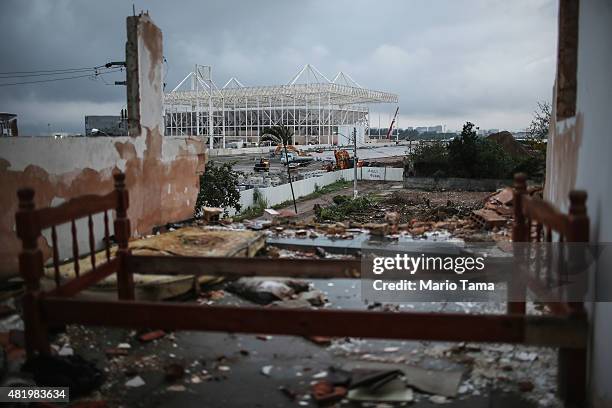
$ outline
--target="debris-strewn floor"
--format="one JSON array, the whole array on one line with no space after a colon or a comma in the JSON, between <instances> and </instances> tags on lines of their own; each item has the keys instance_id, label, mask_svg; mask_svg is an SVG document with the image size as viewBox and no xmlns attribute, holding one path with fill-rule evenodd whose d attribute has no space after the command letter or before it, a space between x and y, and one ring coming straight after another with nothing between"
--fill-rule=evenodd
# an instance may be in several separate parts
<instances>
[{"instance_id":1,"label":"debris-strewn floor","mask_svg":"<svg viewBox=\"0 0 612 408\"><path fill-rule=\"evenodd\" d=\"M317 406L315 399L329 400L332 406L392 407L399 406L429 407L444 405L451 407L547 407L561 406L556 396L556 350L514 345L372 340L349 338L305 338L285 336L191 332L168 333L158 328L142 331L84 327L72 325L53 339L53 347L60 356L82 355L105 373L105 380L101 387L85 399L104 400L110 406L139 407L261 407ZM370 183L367 190L378 194L368 210L351 216L350 221L315 222L312 209L309 216L295 218L288 224L277 225L263 219L238 224L229 222L211 229L228 231L250 229L263 230L269 245L258 255L276 258L353 258L359 251L362 241L374 237L387 240L423 239L438 240L507 241L510 221L505 192L490 198L490 193L440 192L435 193L409 192L397 188L386 191L380 183ZM308 282L252 280L225 282L206 289L196 298L182 297L183 301L196 302L204 308L215 304L238 305L259 303L265 307L310 307L363 310L383 310L389 313L415 311L478 313L503 313L506 306L488 303L440 303L364 304L358 280L325 280ZM14 361L23 358L23 344L17 344L22 327L20 317L13 313L0 322L0 332L13 331L0 339L9 358L9 371L15 371ZM472 211L484 207L504 217L502 224L486 231L471 219ZM315 204L332 204L332 196L318 198ZM531 304L529 313L542 313Z\"/></svg>"},{"instance_id":2,"label":"debris-strewn floor","mask_svg":"<svg viewBox=\"0 0 612 408\"><path fill-rule=\"evenodd\" d=\"M438 406L442 403L458 407L475 407L558 406L555 396L556 352L551 349L520 346L350 339L318 339L310 340L298 337L189 332L173 333L148 333L153 340L143 342L138 333L132 331L89 328L69 326L66 334L59 337L55 343L59 351L66 348L95 361L106 372L107 380L94 398L107 400L112 406L147 407L261 407L316 406L311 395L311 384L335 377L330 367L345 369L365 364L378 364L387 369L408 366L431 370L439 378L445 372L462 372L456 398L430 395L415 389L410 402L416 407ZM419 310L491 312L480 304L440 304L364 305L360 299L359 281L351 280L316 281L315 287L326 294L328 301L325 307L338 308L401 310ZM245 300L225 291L213 290L200 299L203 308L211 304L245 304ZM338 405L384 407L393 405L353 402L343 398Z\"/></svg>"}]
</instances>

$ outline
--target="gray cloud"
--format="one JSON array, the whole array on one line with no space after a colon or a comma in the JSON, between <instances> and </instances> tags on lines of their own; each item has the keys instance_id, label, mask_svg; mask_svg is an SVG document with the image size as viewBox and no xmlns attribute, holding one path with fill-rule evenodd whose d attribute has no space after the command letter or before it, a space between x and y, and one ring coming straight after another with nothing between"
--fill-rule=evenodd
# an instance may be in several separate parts
<instances>
[{"instance_id":1,"label":"gray cloud","mask_svg":"<svg viewBox=\"0 0 612 408\"><path fill-rule=\"evenodd\" d=\"M499 0L431 1L318 0L306 1L187 1L177 2L136 0L136 10L146 9L164 32L164 53L168 61L167 84L171 89L197 64L213 65L213 77L219 86L234 75L247 85L285 84L305 63L312 63L330 78L342 69L364 86L400 94L401 126L445 124L450 128L458 128L468 119L483 127L518 129L526 126L537 100L550 100L554 78L557 4L554 0L503 1ZM125 16L131 13L131 1L41 1L3 1L0 19L1 53L0 72L92 66L124 58ZM125 103L125 89L86 79L45 84L0 88L0 110L19 113L22 133L45 133L49 122L54 130L82 131L84 114L115 114ZM381 113L383 126L394 108L389 105L371 109ZM121 80L121 74L112 74L106 81ZM375 113L371 125L377 126L378 120Z\"/></svg>"}]
</instances>

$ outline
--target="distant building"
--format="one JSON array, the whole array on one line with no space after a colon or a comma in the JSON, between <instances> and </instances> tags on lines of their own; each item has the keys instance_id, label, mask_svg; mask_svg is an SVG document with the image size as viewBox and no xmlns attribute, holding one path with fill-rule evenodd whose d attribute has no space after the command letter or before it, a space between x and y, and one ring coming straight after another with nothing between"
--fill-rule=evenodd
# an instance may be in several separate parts
<instances>
[{"instance_id":1,"label":"distant building","mask_svg":"<svg viewBox=\"0 0 612 408\"><path fill-rule=\"evenodd\" d=\"M512 133L515 139L520 140L524 140L528 138L528 133L525 131L518 131Z\"/></svg>"},{"instance_id":2,"label":"distant building","mask_svg":"<svg viewBox=\"0 0 612 408\"><path fill-rule=\"evenodd\" d=\"M428 127L424 126L421 126L413 128L419 133L424 133L428 131Z\"/></svg>"},{"instance_id":3,"label":"distant building","mask_svg":"<svg viewBox=\"0 0 612 408\"><path fill-rule=\"evenodd\" d=\"M85 117L85 136L127 136L127 121L124 115L119 116L105 115L89 115Z\"/></svg>"},{"instance_id":4,"label":"distant building","mask_svg":"<svg viewBox=\"0 0 612 408\"><path fill-rule=\"evenodd\" d=\"M499 133L499 129L479 129L476 133L480 136L487 136L491 134L498 133Z\"/></svg>"},{"instance_id":5,"label":"distant building","mask_svg":"<svg viewBox=\"0 0 612 408\"><path fill-rule=\"evenodd\" d=\"M431 133L442 133L443 131L443 126L441 125L437 125L435 126L431 126L427 128L427 131Z\"/></svg>"},{"instance_id":6,"label":"distant building","mask_svg":"<svg viewBox=\"0 0 612 408\"><path fill-rule=\"evenodd\" d=\"M5 113L0 113L0 137L14 137L18 136L17 118L17 114Z\"/></svg>"}]
</instances>

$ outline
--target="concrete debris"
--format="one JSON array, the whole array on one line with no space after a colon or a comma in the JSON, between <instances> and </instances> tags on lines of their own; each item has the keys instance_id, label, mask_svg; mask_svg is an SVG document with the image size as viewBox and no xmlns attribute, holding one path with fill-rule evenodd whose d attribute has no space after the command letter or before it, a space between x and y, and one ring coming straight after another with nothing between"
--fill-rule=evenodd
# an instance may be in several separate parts
<instances>
[{"instance_id":1,"label":"concrete debris","mask_svg":"<svg viewBox=\"0 0 612 408\"><path fill-rule=\"evenodd\" d=\"M439 404L444 404L450 401L444 396L436 395L434 395L429 398L429 399L432 403Z\"/></svg>"},{"instance_id":2,"label":"concrete debris","mask_svg":"<svg viewBox=\"0 0 612 408\"><path fill-rule=\"evenodd\" d=\"M64 344L66 345L62 346L58 352L58 355L61 356L70 356L74 355L74 351L73 348L68 345Z\"/></svg>"},{"instance_id":3,"label":"concrete debris","mask_svg":"<svg viewBox=\"0 0 612 408\"><path fill-rule=\"evenodd\" d=\"M218 224L220 220L220 216L223 212L223 208L211 207L203 207L203 221L207 224Z\"/></svg>"},{"instance_id":4,"label":"concrete debris","mask_svg":"<svg viewBox=\"0 0 612 408\"><path fill-rule=\"evenodd\" d=\"M531 362L535 361L538 357L538 354L534 352L518 352L514 354L514 357L518 360L522 361Z\"/></svg>"},{"instance_id":5,"label":"concrete debris","mask_svg":"<svg viewBox=\"0 0 612 408\"><path fill-rule=\"evenodd\" d=\"M370 373L375 379L378 374L379 377L386 378L401 375L407 385L426 393L451 397L457 396L459 386L463 375L463 371L457 370L449 370L427 369L415 365L399 363L375 362L359 361L361 362L346 365L343 369L356 373L363 372Z\"/></svg>"},{"instance_id":6,"label":"concrete debris","mask_svg":"<svg viewBox=\"0 0 612 408\"><path fill-rule=\"evenodd\" d=\"M135 388L145 385L145 381L139 376L135 376L126 382L125 385L126 387Z\"/></svg>"},{"instance_id":7,"label":"concrete debris","mask_svg":"<svg viewBox=\"0 0 612 408\"><path fill-rule=\"evenodd\" d=\"M186 391L186 387L184 385L180 384L175 384L167 387L166 388L167 391L174 392L182 392Z\"/></svg>"},{"instance_id":8,"label":"concrete debris","mask_svg":"<svg viewBox=\"0 0 612 408\"><path fill-rule=\"evenodd\" d=\"M395 378L373 390L367 387L354 388L348 391L347 399L354 401L362 401L385 402L401 403L412 402L414 399L414 394L412 389L406 386L406 385L400 378Z\"/></svg>"},{"instance_id":9,"label":"concrete debris","mask_svg":"<svg viewBox=\"0 0 612 408\"><path fill-rule=\"evenodd\" d=\"M474 210L472 213L471 218L480 228L489 229L503 227L508 223L508 219L500 215L493 210L483 209L478 210Z\"/></svg>"}]
</instances>

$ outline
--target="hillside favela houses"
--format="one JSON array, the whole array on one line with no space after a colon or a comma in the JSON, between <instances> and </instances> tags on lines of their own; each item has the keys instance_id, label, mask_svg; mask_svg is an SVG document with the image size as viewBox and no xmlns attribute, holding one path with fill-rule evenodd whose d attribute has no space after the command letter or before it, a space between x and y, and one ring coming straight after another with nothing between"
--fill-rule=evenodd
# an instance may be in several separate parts
<instances>
[{"instance_id":1,"label":"hillside favela houses","mask_svg":"<svg viewBox=\"0 0 612 408\"><path fill-rule=\"evenodd\" d=\"M509 13L532 13L555 30L555 44L543 44L554 56L547 78L552 87L528 106L525 122L512 126L477 118L480 107L455 124L436 111L418 115L413 100L432 101L415 86L408 95L402 82L420 79L399 76L376 80L363 54L346 66L323 45L296 51L270 42L285 30L288 41L305 26L295 22L295 33L280 26L244 39L250 48L279 58L266 64L276 74L299 59L294 76L272 81L267 71L257 71L268 84L256 85L254 67L240 66L250 51L232 44L233 33L211 27L197 28L217 42L189 48L181 30L168 19L176 12L158 3L149 11L127 10L119 42L122 57L71 68L17 65L0 60L0 101L0 125L0 176L4 192L0 199L0 401L13 405L90 407L320 407L612 407L612 330L608 323L612 317L612 224L607 205L612 199L609 124L612 102L612 4L606 0L557 0L538 5L464 5L481 17ZM387 67L414 69L418 62L401 59L401 40L376 30L369 32L393 55ZM59 97L41 90L60 81L72 84L56 103L71 110L47 112L29 98ZM86 92L93 80L100 98L121 94L118 103L64 105L63 98ZM95 18L76 4L65 10L54 4L51 14ZM296 13L298 5L257 5L282 22L284 6ZM237 31L261 16L235 9ZM15 7L15 13L39 13L39 3ZM452 2L428 5L445 15L455 9ZM11 51L11 61L29 61L27 50ZM313 20L309 32L334 33ZM413 12L427 20L434 15L415 4ZM433 47L437 44L425 30L417 38ZM187 49L188 66L178 65L176 55ZM121 18L100 13L109 27ZM511 78L495 78L521 91ZM505 26L505 36L525 28ZM74 118L74 125L61 125L64 117ZM242 74L222 81L231 70ZM37 34L20 31L26 41ZM485 34L498 30L487 23Z\"/></svg>"}]
</instances>

